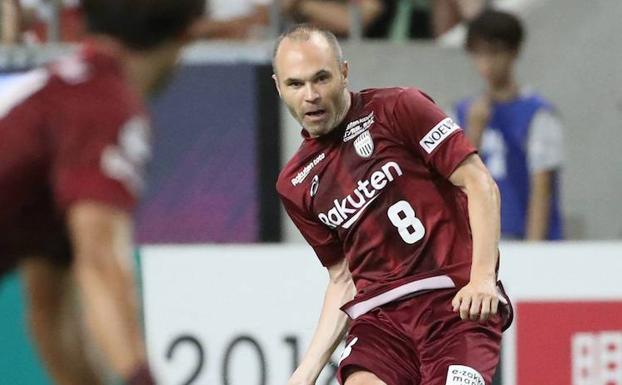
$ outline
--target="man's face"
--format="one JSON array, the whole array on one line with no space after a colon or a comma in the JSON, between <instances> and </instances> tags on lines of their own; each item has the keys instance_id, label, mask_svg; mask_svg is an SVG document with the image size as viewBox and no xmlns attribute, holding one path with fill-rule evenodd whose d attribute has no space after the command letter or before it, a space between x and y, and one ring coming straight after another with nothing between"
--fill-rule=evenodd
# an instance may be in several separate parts
<instances>
[{"instance_id":1,"label":"man's face","mask_svg":"<svg viewBox=\"0 0 622 385\"><path fill-rule=\"evenodd\" d=\"M294 40L287 38L283 39L275 56L274 63L276 73L274 77L278 91L293 117L303 126L312 137L320 136L328 133L339 124L346 114L347 102L347 76L348 68L346 63L340 64L335 53L328 42L321 35L313 33L309 40L303 41Z\"/></svg>"},{"instance_id":2,"label":"man's face","mask_svg":"<svg viewBox=\"0 0 622 385\"><path fill-rule=\"evenodd\" d=\"M481 77L487 82L489 86L493 88L505 85L511 78L515 61L517 57L517 51L506 48L499 44L484 42L478 42L470 53L472 59Z\"/></svg>"}]
</instances>

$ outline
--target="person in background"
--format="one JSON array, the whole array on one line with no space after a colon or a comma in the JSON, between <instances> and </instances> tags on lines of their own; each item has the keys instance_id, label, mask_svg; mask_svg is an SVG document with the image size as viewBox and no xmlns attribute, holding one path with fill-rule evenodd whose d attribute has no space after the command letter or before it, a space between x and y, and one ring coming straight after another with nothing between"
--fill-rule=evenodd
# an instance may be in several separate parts
<instances>
[{"instance_id":1,"label":"person in background","mask_svg":"<svg viewBox=\"0 0 622 385\"><path fill-rule=\"evenodd\" d=\"M282 5L282 12L296 23L308 23L330 31L340 38L349 36L352 29L351 6L349 1L345 0L283 0ZM395 1L367 0L362 0L357 2L360 14L363 36L369 38L386 38L390 27L390 17L395 11Z\"/></svg>"},{"instance_id":2,"label":"person in background","mask_svg":"<svg viewBox=\"0 0 622 385\"><path fill-rule=\"evenodd\" d=\"M206 6L207 11L205 16L196 27L198 36L205 39L217 39L242 40L255 39L265 37L265 32L269 24L270 9L272 0L208 0Z\"/></svg>"},{"instance_id":3,"label":"person in background","mask_svg":"<svg viewBox=\"0 0 622 385\"><path fill-rule=\"evenodd\" d=\"M502 199L501 214L501 233L505 239L556 240L564 237L560 207L559 174L563 160L563 128L554 108L550 102L536 93L521 89L516 79L515 68L524 37L524 29L519 19L512 14L495 10L487 10L470 23L466 41L466 48L485 84L485 90L480 94L461 101L457 106L457 117L472 142L480 149L481 155L499 187Z\"/></svg>"},{"instance_id":4,"label":"person in background","mask_svg":"<svg viewBox=\"0 0 622 385\"><path fill-rule=\"evenodd\" d=\"M483 12L488 2L487 0L424 0L430 2L432 32L434 37L439 37L450 30L461 22L469 22ZM411 0L414 1L422 1L420 0Z\"/></svg>"},{"instance_id":5,"label":"person in background","mask_svg":"<svg viewBox=\"0 0 622 385\"><path fill-rule=\"evenodd\" d=\"M20 43L39 44L50 42L49 27L55 14L54 2L50 0L3 0L13 2L16 12L12 22L17 32L16 41ZM58 3L58 40L64 42L77 42L85 35L85 26L82 14L79 0L63 0Z\"/></svg>"}]
</instances>

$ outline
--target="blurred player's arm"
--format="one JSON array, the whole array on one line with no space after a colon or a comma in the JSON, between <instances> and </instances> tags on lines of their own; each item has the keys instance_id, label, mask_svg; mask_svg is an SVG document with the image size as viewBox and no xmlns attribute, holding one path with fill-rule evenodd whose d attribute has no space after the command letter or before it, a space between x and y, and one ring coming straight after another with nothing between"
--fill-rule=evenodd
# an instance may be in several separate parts
<instances>
[{"instance_id":1,"label":"blurred player's arm","mask_svg":"<svg viewBox=\"0 0 622 385\"><path fill-rule=\"evenodd\" d=\"M340 310L341 306L353 298L356 291L348 266L347 260L345 258L328 268L329 280L326 290L323 305L318 323L310 344L299 366L289 379L288 385L313 385L322 370L329 360L332 354L344 336L347 327L348 319L347 315Z\"/></svg>"},{"instance_id":2,"label":"blurred player's arm","mask_svg":"<svg viewBox=\"0 0 622 385\"><path fill-rule=\"evenodd\" d=\"M450 182L459 187L466 193L468 201L468 212L473 241L473 252L470 277L470 282L458 292L452 302L454 312L459 310L461 319L486 320L492 314L496 314L499 300L497 295L496 282L496 268L498 257L498 247L500 228L500 199L498 187L478 155L472 154L465 159L449 177Z\"/></svg>"},{"instance_id":3,"label":"blurred player's arm","mask_svg":"<svg viewBox=\"0 0 622 385\"><path fill-rule=\"evenodd\" d=\"M108 363L116 373L126 379L132 375L137 368L145 362L145 351L138 316L138 304L133 272L132 223L129 212L111 206L82 199L70 205L67 211L67 221L74 250L74 273L85 315L87 328L103 351Z\"/></svg>"},{"instance_id":4,"label":"blurred player's arm","mask_svg":"<svg viewBox=\"0 0 622 385\"><path fill-rule=\"evenodd\" d=\"M18 0L1 0L1 7L0 12L1 18L0 22L1 28L1 40L2 44L7 44L9 45L18 43L20 39L21 21L20 5Z\"/></svg>"},{"instance_id":5,"label":"blurred player's arm","mask_svg":"<svg viewBox=\"0 0 622 385\"><path fill-rule=\"evenodd\" d=\"M528 166L530 173L530 191L526 222L526 240L543 240L547 238L549 227L549 222L553 189L553 180L556 171L561 168L563 160L563 129L560 120L552 113L548 111L539 111L534 117L529 129L529 136L527 146Z\"/></svg>"}]
</instances>

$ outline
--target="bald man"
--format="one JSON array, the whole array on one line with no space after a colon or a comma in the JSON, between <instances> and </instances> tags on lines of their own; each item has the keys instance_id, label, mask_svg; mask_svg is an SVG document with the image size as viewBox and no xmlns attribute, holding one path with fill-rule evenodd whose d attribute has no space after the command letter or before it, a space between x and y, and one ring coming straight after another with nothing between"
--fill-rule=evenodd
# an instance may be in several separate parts
<instances>
[{"instance_id":1,"label":"bald man","mask_svg":"<svg viewBox=\"0 0 622 385\"><path fill-rule=\"evenodd\" d=\"M312 385L347 331L348 335L339 365L338 378L343 385L440 385L489 384L498 363L502 331L511 321L511 308L498 280L499 198L497 186L459 126L444 114L427 95L414 88L369 89L358 92L348 91L348 67L336 38L330 32L300 24L281 36L276 45L273 59L274 79L280 96L302 128L302 145L280 173L276 187L288 214L329 272L329 280L317 328L301 363L287 385Z\"/></svg>"}]
</instances>

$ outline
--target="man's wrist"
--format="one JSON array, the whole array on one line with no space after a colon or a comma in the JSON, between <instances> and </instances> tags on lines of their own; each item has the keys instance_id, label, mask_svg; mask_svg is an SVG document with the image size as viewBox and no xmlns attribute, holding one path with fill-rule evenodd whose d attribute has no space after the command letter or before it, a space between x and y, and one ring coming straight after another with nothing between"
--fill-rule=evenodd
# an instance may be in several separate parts
<instances>
[{"instance_id":1,"label":"man's wrist","mask_svg":"<svg viewBox=\"0 0 622 385\"><path fill-rule=\"evenodd\" d=\"M496 271L494 267L492 268L488 266L472 266L471 270L470 279L472 281L485 281L487 280L496 281Z\"/></svg>"}]
</instances>

